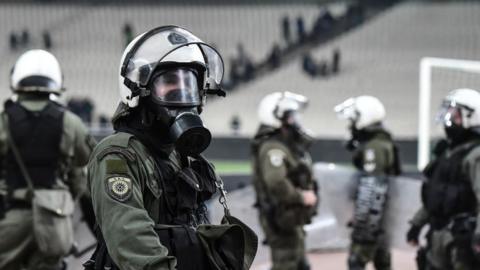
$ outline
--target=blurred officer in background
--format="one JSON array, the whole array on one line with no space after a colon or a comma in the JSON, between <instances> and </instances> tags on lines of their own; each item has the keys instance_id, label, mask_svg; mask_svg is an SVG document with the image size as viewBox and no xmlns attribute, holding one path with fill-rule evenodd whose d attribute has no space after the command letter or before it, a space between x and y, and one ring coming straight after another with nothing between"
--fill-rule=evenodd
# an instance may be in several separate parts
<instances>
[{"instance_id":1,"label":"blurred officer in background","mask_svg":"<svg viewBox=\"0 0 480 270\"><path fill-rule=\"evenodd\" d=\"M312 161L308 150L313 140L301 126L299 120L300 113L306 108L308 100L303 96L288 92L275 92L264 97L259 106L258 113L261 124L253 140L252 147L254 174L253 182L257 195L257 205L259 209L261 225L266 235L266 240L271 249L271 256L273 263L272 270L302 270L311 269L305 254L305 232L302 226L311 222L311 218L316 214L318 200L316 183L313 178L312 167Z\"/></svg>"},{"instance_id":2,"label":"blurred officer in background","mask_svg":"<svg viewBox=\"0 0 480 270\"><path fill-rule=\"evenodd\" d=\"M39 50L31 50L23 54L17 61L11 73L11 87L15 95L5 103L0 122L0 239L0 270L35 269L62 269L62 256L58 254L53 255L39 250L34 233L34 221L32 217L32 205L28 190L28 183L24 176L25 172L19 163L11 146L14 143L32 181L34 189L68 189L75 199L86 190L86 180L84 169L95 143L86 128L78 117L50 99L50 95L60 95L63 91L63 79L57 59L47 51Z\"/></svg>"},{"instance_id":3,"label":"blurred officer in background","mask_svg":"<svg viewBox=\"0 0 480 270\"><path fill-rule=\"evenodd\" d=\"M417 246L419 235L423 226L429 225L430 229L427 235L427 247L419 252L420 257L426 253L426 261L418 268L444 270L450 269L461 270L480 269L480 228L477 224L479 220L480 184L480 93L471 89L458 89L451 92L444 98L438 119L443 124L447 139L438 143L434 150L435 158L428 164L423 173L427 179L422 188L422 198L423 206L417 213L411 221L411 227L407 234L407 241L412 245Z\"/></svg>"},{"instance_id":4,"label":"blurred officer in background","mask_svg":"<svg viewBox=\"0 0 480 270\"><path fill-rule=\"evenodd\" d=\"M212 166L201 154L210 144L212 134L203 125L200 115L208 94L225 95L219 88L223 75L223 61L217 51L186 30L175 26L161 26L138 36L127 46L121 59L119 81L121 101L112 120L116 133L102 140L95 149L88 166L88 177L98 229L97 236L99 243L91 259L83 265L88 269L120 269L124 270L157 269L199 270L206 269L241 269L253 261L254 254L246 254L249 247L242 248L242 240L233 236L223 242L219 234L213 251L205 248L201 230L211 231L218 227L202 225L209 223L205 202L212 197L221 183ZM232 251L224 243L239 247ZM218 267L216 263L224 263L228 266Z\"/></svg>"},{"instance_id":5,"label":"blurred officer in background","mask_svg":"<svg viewBox=\"0 0 480 270\"><path fill-rule=\"evenodd\" d=\"M386 114L384 106L377 98L370 96L360 96L348 99L334 108L339 118L348 120L351 137L347 145L347 149L352 152L353 165L358 169L357 185L353 197L355 201L354 216L348 225L352 228L350 252L348 260L349 270L356 270L365 269L367 263L372 262L377 270L391 270L391 256L387 232L385 226L385 215L388 198L389 176L400 174L400 164L397 151L390 133L384 128L383 123Z\"/></svg>"}]
</instances>

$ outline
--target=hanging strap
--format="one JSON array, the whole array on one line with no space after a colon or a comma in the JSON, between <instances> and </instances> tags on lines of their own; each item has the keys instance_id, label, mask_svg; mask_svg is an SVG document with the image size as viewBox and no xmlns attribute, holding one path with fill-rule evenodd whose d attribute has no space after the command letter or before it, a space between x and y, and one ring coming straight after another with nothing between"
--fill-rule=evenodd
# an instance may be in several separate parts
<instances>
[{"instance_id":1,"label":"hanging strap","mask_svg":"<svg viewBox=\"0 0 480 270\"><path fill-rule=\"evenodd\" d=\"M224 187L224 183L220 176L216 173L215 174L216 177L215 184L220 193L219 199L219 203L223 206L225 216L231 216L230 213L227 202L227 192ZM181 167L177 165L171 157L169 157L169 161L170 160L172 165L178 169L180 171L181 171ZM196 158L198 158L210 164L203 155L199 154ZM190 176L186 175L185 176L185 177L190 178Z\"/></svg>"},{"instance_id":2,"label":"hanging strap","mask_svg":"<svg viewBox=\"0 0 480 270\"><path fill-rule=\"evenodd\" d=\"M6 113L2 113L2 119L3 125L6 131L6 137L7 145L10 146L16 161L24 178L27 183L29 192L27 196L27 200L33 198L34 191L34 187L33 182L29 174L24 162L16 145L13 140L10 130Z\"/></svg>"}]
</instances>

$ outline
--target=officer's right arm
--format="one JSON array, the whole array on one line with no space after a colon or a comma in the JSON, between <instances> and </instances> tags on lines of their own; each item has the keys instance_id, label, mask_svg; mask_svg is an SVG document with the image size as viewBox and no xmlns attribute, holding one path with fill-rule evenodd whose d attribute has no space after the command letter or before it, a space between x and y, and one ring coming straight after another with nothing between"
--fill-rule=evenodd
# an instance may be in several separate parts
<instances>
[{"instance_id":1,"label":"officer's right arm","mask_svg":"<svg viewBox=\"0 0 480 270\"><path fill-rule=\"evenodd\" d=\"M423 207L419 209L414 216L410 221L410 223L412 226L416 226L421 228L427 224L429 219L429 215L427 211L424 207Z\"/></svg>"},{"instance_id":2,"label":"officer's right arm","mask_svg":"<svg viewBox=\"0 0 480 270\"><path fill-rule=\"evenodd\" d=\"M141 185L140 176L137 168L127 163L124 157L116 154L110 154L98 161L94 156L90 161L88 175L91 190L92 200L97 221L106 243L109 254L121 270L158 270L175 269L176 259L168 255L168 250L160 242L158 237L154 230L154 223L144 208L142 191L145 187Z\"/></svg>"},{"instance_id":3,"label":"officer's right arm","mask_svg":"<svg viewBox=\"0 0 480 270\"><path fill-rule=\"evenodd\" d=\"M262 147L260 150L260 156L259 160L262 177L265 183L266 193L267 191L269 196L273 197L276 202L287 204L303 204L303 197L300 189L295 188L287 176L286 152L283 148L267 147Z\"/></svg>"}]
</instances>

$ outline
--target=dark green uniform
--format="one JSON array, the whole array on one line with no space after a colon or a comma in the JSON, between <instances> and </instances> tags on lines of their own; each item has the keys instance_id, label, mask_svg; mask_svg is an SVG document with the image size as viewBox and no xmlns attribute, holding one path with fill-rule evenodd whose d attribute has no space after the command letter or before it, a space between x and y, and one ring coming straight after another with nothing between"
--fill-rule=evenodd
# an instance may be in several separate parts
<instances>
[{"instance_id":1,"label":"dark green uniform","mask_svg":"<svg viewBox=\"0 0 480 270\"><path fill-rule=\"evenodd\" d=\"M205 203L216 191L217 176L211 164L201 157L194 158L181 156L171 145L165 144L161 149L156 145L149 144L142 133L126 128L125 132L119 132L102 140L95 149L88 166L88 177L96 219L99 228L97 237L100 241L94 255L85 265L86 269L103 269L107 267L124 270L173 269L212 269L197 237L196 230L199 225L209 223Z\"/></svg>"},{"instance_id":2,"label":"dark green uniform","mask_svg":"<svg viewBox=\"0 0 480 270\"><path fill-rule=\"evenodd\" d=\"M476 226L480 217L478 213L480 197L480 140L473 139L453 147L445 148L426 168L424 172L427 178L422 188L422 196L423 206L417 213L411 221L412 225L420 228L427 224L431 226L427 238L428 242L427 249L428 269L444 270L449 269L461 270L478 269L480 265L475 259L471 247L473 234L480 234L480 226Z\"/></svg>"},{"instance_id":3,"label":"dark green uniform","mask_svg":"<svg viewBox=\"0 0 480 270\"><path fill-rule=\"evenodd\" d=\"M33 225L31 206L25 199L26 188L11 188L5 180L5 167L2 165L2 179L0 179L0 193L6 196L6 202L10 207L5 214L4 218L0 220L0 269L4 270L33 269L58 269L60 262L62 258L46 256L37 250L33 233ZM88 158L95 143L89 134L87 129L78 117L70 112L64 110L63 119L63 129L59 143L60 157L55 165L57 181L52 188L68 188L75 198L81 195L86 189L86 179L83 168L87 164ZM31 112L41 112L50 104L48 100L41 100L28 98L29 96L19 95L19 104ZM5 161L9 148L6 143L6 129L0 121L0 160ZM36 184L38 175L32 174L32 179Z\"/></svg>"},{"instance_id":4,"label":"dark green uniform","mask_svg":"<svg viewBox=\"0 0 480 270\"><path fill-rule=\"evenodd\" d=\"M266 236L266 240L271 249L271 254L273 265L272 270L287 270L308 269L308 264L305 257L305 232L302 225L310 222L311 217L315 214L316 207L304 207L302 190L314 190L316 185L312 176L312 160L305 146L283 140L280 131L262 127L256 137L253 146L254 185L257 195L261 224Z\"/></svg>"},{"instance_id":5,"label":"dark green uniform","mask_svg":"<svg viewBox=\"0 0 480 270\"><path fill-rule=\"evenodd\" d=\"M358 141L359 144L353 153L353 164L359 170L359 174L367 179L374 179L373 183L378 184L388 189L388 176L397 174L399 170L398 159L391 135L380 127L378 127L365 133L365 137ZM366 263L373 262L376 270L386 270L391 269L391 258L390 249L385 228L383 224L382 213L385 209L387 201L383 201L379 206L378 213L379 223L374 225L379 227L372 235L363 235L362 227L359 226L361 222L354 217L351 225L353 229L352 236L352 240L348 262L350 270L356 270L365 269ZM360 182L356 194L356 213L357 211L359 202L358 198L361 188ZM383 200L389 200L386 196ZM367 204L373 203L370 200Z\"/></svg>"}]
</instances>

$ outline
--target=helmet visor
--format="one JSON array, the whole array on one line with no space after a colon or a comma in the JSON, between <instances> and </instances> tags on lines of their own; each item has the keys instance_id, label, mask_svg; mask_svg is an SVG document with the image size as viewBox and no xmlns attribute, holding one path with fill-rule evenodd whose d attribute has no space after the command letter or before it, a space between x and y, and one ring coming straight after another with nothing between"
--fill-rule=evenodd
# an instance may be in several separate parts
<instances>
[{"instance_id":1,"label":"helmet visor","mask_svg":"<svg viewBox=\"0 0 480 270\"><path fill-rule=\"evenodd\" d=\"M191 70L183 68L178 68L180 69L169 70L159 74L158 76L153 79L152 90L152 97L161 104L180 106L185 106L198 105L201 103L196 74Z\"/></svg>"},{"instance_id":2,"label":"helmet visor","mask_svg":"<svg viewBox=\"0 0 480 270\"><path fill-rule=\"evenodd\" d=\"M355 106L355 100L354 98L350 98L343 102L343 103L339 104L334 107L334 111L339 119L346 120L356 121L358 118L358 113Z\"/></svg>"},{"instance_id":3,"label":"helmet visor","mask_svg":"<svg viewBox=\"0 0 480 270\"><path fill-rule=\"evenodd\" d=\"M161 27L146 35L142 36L138 42L138 46L131 49L125 58L121 68L122 76L126 77L133 81L138 83L143 86L150 82L152 76L158 65L164 62L176 62L180 64L186 64L196 62L204 64L206 69L205 82L212 86L214 84L220 84L223 78L224 68L223 60L217 51L213 48L188 31L179 27L170 26L168 27Z\"/></svg>"},{"instance_id":4,"label":"helmet visor","mask_svg":"<svg viewBox=\"0 0 480 270\"><path fill-rule=\"evenodd\" d=\"M441 107L437 115L436 120L437 123L442 124L446 127L459 126L463 126L463 107L458 105L454 102L444 102Z\"/></svg>"}]
</instances>

